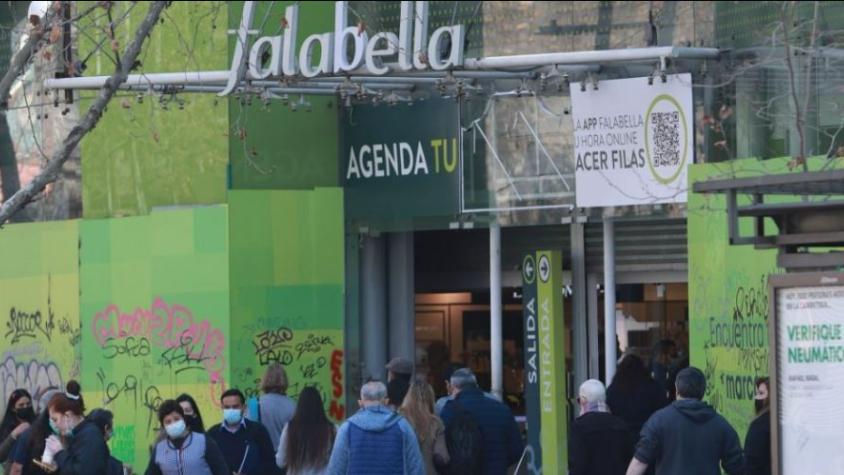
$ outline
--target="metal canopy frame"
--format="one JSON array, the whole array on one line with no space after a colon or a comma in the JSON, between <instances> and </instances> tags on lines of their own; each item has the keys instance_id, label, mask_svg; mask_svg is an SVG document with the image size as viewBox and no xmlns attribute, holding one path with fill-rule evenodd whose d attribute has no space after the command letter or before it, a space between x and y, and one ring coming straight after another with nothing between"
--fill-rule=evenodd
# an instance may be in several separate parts
<instances>
[{"instance_id":1,"label":"metal canopy frame","mask_svg":"<svg viewBox=\"0 0 844 475\"><path fill-rule=\"evenodd\" d=\"M294 76L272 77L260 80L245 72L236 90L238 94L276 94L295 93L333 95L355 90L369 92L376 90L403 90L435 86L442 91L444 85L470 89L482 81L544 81L554 77L568 79L569 75L595 73L604 65L630 63L655 63L655 73L665 76L670 60L706 60L719 58L720 52L717 48L673 47L672 46L589 51L559 52L520 55L467 58L461 67L448 71L402 71L394 64L389 64L391 72L382 76L374 75L366 70L356 70L345 74L320 76L313 78ZM130 75L120 89L158 91L219 93L224 90L231 72L227 70L137 74ZM104 86L110 76L90 76L48 79L44 83L45 89L62 90L95 90Z\"/></svg>"},{"instance_id":2,"label":"metal canopy frame","mask_svg":"<svg viewBox=\"0 0 844 475\"><path fill-rule=\"evenodd\" d=\"M813 253L809 251L813 248L844 246L844 221L836 222L835 218L844 217L844 169L813 172L803 172L747 178L716 180L697 183L692 187L695 193L722 193L726 195L727 205L729 242L733 245L745 245L752 244L758 249L779 249L778 265L783 268L797 270L824 270L844 267L844 252ZM749 218L754 220L753 234L749 236L741 235L739 223L741 218ZM765 196L796 196L799 200L776 203L765 202ZM778 235L765 235L765 218L771 219L778 226ZM750 196L750 205L738 205L739 194ZM816 222L806 225L807 218Z\"/></svg>"}]
</instances>

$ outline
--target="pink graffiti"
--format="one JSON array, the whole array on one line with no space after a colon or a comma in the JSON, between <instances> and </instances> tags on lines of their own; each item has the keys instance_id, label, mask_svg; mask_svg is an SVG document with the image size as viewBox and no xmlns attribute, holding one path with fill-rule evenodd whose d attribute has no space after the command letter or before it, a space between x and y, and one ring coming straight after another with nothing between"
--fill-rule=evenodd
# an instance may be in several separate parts
<instances>
[{"instance_id":1,"label":"pink graffiti","mask_svg":"<svg viewBox=\"0 0 844 475\"><path fill-rule=\"evenodd\" d=\"M212 383L220 382L225 368L224 352L225 348L225 338L222 332L206 320L196 322L190 309L178 304L168 305L161 297L157 297L149 308L136 308L132 313L122 313L117 305L111 304L94 316L92 324L93 335L101 347L110 341L131 337L138 338L147 338L153 346L167 349L162 355L162 360L167 366L201 364L209 374Z\"/></svg>"}]
</instances>

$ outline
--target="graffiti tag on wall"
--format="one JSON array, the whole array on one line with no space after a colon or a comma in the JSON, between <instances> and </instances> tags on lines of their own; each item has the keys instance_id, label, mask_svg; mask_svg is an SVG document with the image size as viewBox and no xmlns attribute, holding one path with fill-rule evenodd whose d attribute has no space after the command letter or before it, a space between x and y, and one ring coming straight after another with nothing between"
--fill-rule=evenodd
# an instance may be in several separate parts
<instances>
[{"instance_id":1,"label":"graffiti tag on wall","mask_svg":"<svg viewBox=\"0 0 844 475\"><path fill-rule=\"evenodd\" d=\"M33 395L40 394L49 387L65 388L61 371L55 363L42 363L34 359L18 362L14 357L10 356L5 359L0 367L0 392L4 406L11 393L16 389L22 388L28 391Z\"/></svg>"},{"instance_id":2,"label":"graffiti tag on wall","mask_svg":"<svg viewBox=\"0 0 844 475\"><path fill-rule=\"evenodd\" d=\"M92 323L92 334L101 348L115 348L115 342L124 341L124 352L146 351L135 346L142 345L165 348L165 352L161 356L162 362L170 367L182 363L195 363L207 372L212 383L221 383L226 364L224 356L225 338L221 330L213 327L208 320L197 321L189 308L179 304L168 305L161 297L157 297L149 308L137 308L130 313L123 313L117 305L112 304L94 316ZM111 352L119 354L119 350L115 349Z\"/></svg>"}]
</instances>

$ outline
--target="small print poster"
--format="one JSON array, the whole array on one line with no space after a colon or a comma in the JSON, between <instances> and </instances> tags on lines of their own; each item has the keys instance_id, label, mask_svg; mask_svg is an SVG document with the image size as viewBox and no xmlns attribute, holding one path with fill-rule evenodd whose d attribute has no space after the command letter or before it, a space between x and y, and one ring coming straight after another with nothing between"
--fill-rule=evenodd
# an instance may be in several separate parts
<instances>
[{"instance_id":1,"label":"small print poster","mask_svg":"<svg viewBox=\"0 0 844 475\"><path fill-rule=\"evenodd\" d=\"M817 287L784 288L777 291L778 361L780 453L783 474L827 475L844 474L844 407L842 403L844 391L844 286L821 286Z\"/></svg>"},{"instance_id":2,"label":"small print poster","mask_svg":"<svg viewBox=\"0 0 844 475\"><path fill-rule=\"evenodd\" d=\"M639 78L599 81L596 88L590 83L571 83L572 116L574 124L574 150L577 207L594 207L673 203L684 203L687 199L687 167L693 162L694 144L692 84L691 74L668 75L665 82L656 77L649 85L649 78Z\"/></svg>"}]
</instances>

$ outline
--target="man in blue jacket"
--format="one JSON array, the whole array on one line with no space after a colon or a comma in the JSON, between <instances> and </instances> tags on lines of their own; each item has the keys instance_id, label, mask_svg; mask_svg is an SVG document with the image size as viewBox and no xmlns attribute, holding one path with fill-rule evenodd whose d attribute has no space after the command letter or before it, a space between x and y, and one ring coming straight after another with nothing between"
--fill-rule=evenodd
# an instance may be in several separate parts
<instances>
[{"instance_id":1,"label":"man in blue jacket","mask_svg":"<svg viewBox=\"0 0 844 475\"><path fill-rule=\"evenodd\" d=\"M655 466L657 475L720 475L719 462L728 475L742 475L745 469L744 458L737 434L727 421L710 406L701 401L705 393L706 383L704 374L698 368L690 367L679 372L676 379L677 401L653 414L642 429L641 437L634 456L627 470L627 475L643 475L649 466Z\"/></svg>"},{"instance_id":2,"label":"man in blue jacket","mask_svg":"<svg viewBox=\"0 0 844 475\"><path fill-rule=\"evenodd\" d=\"M471 471L461 470L461 473L481 473L489 475L505 475L509 467L517 463L524 449L524 444L511 410L503 403L485 396L482 390L478 387L475 375L467 367L454 372L450 380L450 384L454 399L446 403L441 416L446 428L446 435L454 432L454 427L465 414L469 415L479 430L482 441L481 456L481 467L465 467Z\"/></svg>"},{"instance_id":3,"label":"man in blue jacket","mask_svg":"<svg viewBox=\"0 0 844 475\"><path fill-rule=\"evenodd\" d=\"M337 433L327 472L332 475L369 475L373 474L388 475L425 475L425 466L421 454L418 441L413 429L405 419L387 407L387 389L383 383L375 381L365 384L361 389L360 410L343 424Z\"/></svg>"}]
</instances>

